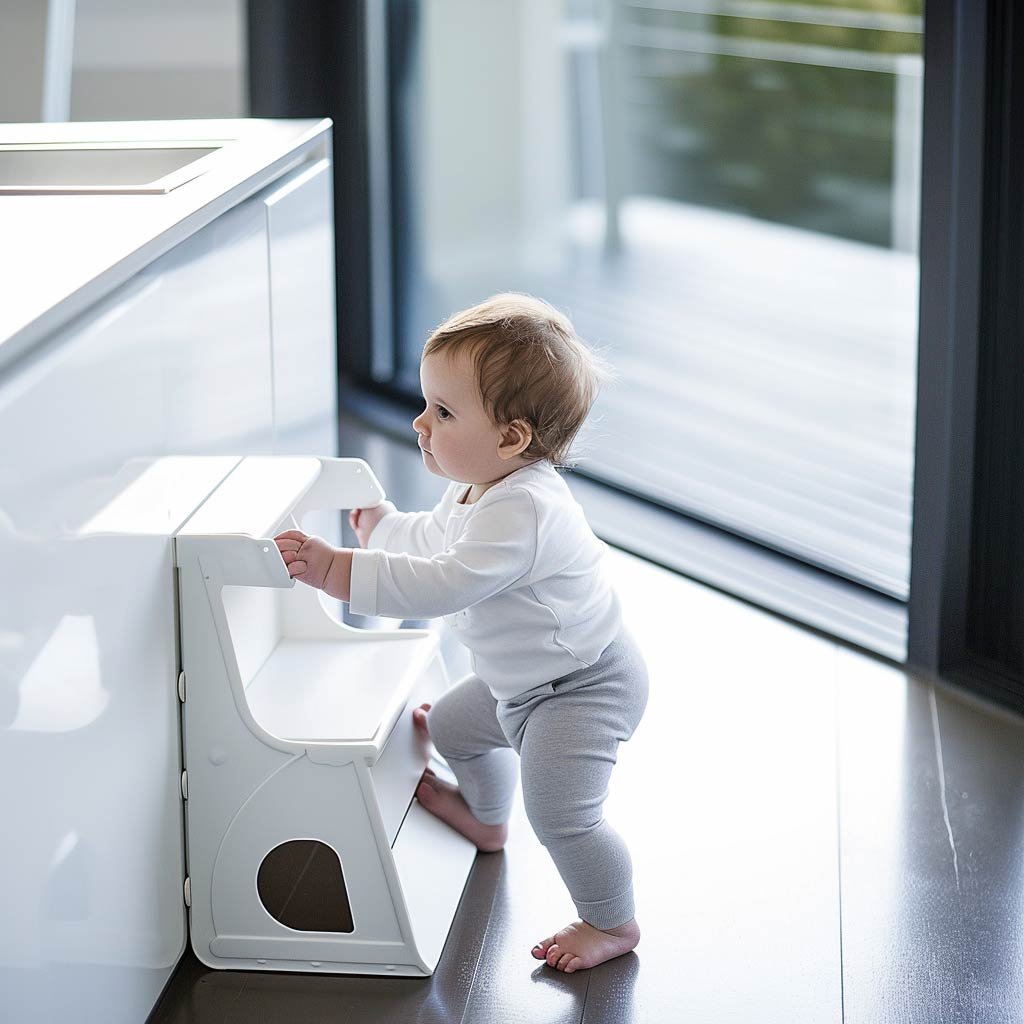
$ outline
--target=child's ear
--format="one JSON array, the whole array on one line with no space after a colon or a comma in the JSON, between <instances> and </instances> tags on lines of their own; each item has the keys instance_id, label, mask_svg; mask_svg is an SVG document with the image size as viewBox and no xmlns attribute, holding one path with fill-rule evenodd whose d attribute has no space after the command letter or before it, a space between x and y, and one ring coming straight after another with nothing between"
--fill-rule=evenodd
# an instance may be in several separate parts
<instances>
[{"instance_id":1,"label":"child's ear","mask_svg":"<svg viewBox=\"0 0 1024 1024\"><path fill-rule=\"evenodd\" d=\"M525 420L517 419L508 424L503 428L498 450L499 457L503 459L510 459L522 453L529 445L532 439L532 428Z\"/></svg>"}]
</instances>

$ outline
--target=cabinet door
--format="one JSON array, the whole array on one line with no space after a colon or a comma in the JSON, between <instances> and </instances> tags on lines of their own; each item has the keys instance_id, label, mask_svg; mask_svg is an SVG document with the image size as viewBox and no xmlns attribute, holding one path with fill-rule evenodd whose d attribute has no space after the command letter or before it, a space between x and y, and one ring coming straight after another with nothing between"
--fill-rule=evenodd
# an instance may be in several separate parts
<instances>
[{"instance_id":1,"label":"cabinet door","mask_svg":"<svg viewBox=\"0 0 1024 1024\"><path fill-rule=\"evenodd\" d=\"M338 455L335 293L332 181L332 164L325 158L273 187L261 197L266 211L271 299L271 328L274 395L274 451L279 454ZM336 510L308 512L301 525L306 532L316 534L336 545L342 543L342 520ZM343 618L345 605L322 594L322 603L335 617Z\"/></svg>"},{"instance_id":2,"label":"cabinet door","mask_svg":"<svg viewBox=\"0 0 1024 1024\"><path fill-rule=\"evenodd\" d=\"M300 171L262 197L266 212L270 278L275 450L279 454L337 455L337 415L336 344L332 183L331 164L326 158Z\"/></svg>"},{"instance_id":3,"label":"cabinet door","mask_svg":"<svg viewBox=\"0 0 1024 1024\"><path fill-rule=\"evenodd\" d=\"M273 396L266 224L262 205L255 198L229 211L156 262L145 273L160 279L165 296L152 302L153 318L144 329L158 336L162 357L161 377L167 448L182 453L271 453L273 446Z\"/></svg>"}]
</instances>

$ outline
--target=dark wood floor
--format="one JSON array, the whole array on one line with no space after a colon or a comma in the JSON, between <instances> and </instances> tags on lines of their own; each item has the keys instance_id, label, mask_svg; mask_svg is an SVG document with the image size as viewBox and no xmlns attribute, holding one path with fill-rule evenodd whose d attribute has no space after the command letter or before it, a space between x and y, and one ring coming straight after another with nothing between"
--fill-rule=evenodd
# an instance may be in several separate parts
<instances>
[{"instance_id":1,"label":"dark wood floor","mask_svg":"<svg viewBox=\"0 0 1024 1024\"><path fill-rule=\"evenodd\" d=\"M576 916L547 852L532 834L519 797L506 850L478 856L437 971L426 980L210 971L187 954L151 1020L160 1024L252 1022L554 1022L604 1024L635 1022L844 1022L848 1024L1002 1022L1024 1020L1024 720L953 690L909 677L898 669L614 549L609 559L630 625L648 653L652 693L644 721L621 751L604 812L632 848L641 942L635 951L590 971L564 975L531 958L530 946ZM416 473L417 455L352 431L346 453L367 456L400 507L425 507L445 484ZM457 674L456 649L447 644Z\"/></svg>"}]
</instances>

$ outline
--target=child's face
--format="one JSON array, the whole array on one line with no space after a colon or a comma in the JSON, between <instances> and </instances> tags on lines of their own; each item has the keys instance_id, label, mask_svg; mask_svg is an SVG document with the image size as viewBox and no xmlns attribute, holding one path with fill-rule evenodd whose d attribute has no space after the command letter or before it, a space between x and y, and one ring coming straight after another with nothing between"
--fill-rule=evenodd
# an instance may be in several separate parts
<instances>
[{"instance_id":1,"label":"child's face","mask_svg":"<svg viewBox=\"0 0 1024 1024\"><path fill-rule=\"evenodd\" d=\"M430 471L455 481L473 484L491 483L527 462L517 456L515 435L509 444L509 434L493 424L483 408L469 354L443 352L422 358L420 370L421 387L427 407L413 422L425 464Z\"/></svg>"}]
</instances>

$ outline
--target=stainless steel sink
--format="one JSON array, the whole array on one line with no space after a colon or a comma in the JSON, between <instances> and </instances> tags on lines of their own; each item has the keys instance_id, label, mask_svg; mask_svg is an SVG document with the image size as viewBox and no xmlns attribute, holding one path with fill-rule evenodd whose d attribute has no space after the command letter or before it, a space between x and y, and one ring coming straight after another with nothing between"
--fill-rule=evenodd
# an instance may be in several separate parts
<instances>
[{"instance_id":1,"label":"stainless steel sink","mask_svg":"<svg viewBox=\"0 0 1024 1024\"><path fill-rule=\"evenodd\" d=\"M30 144L0 144L0 194L164 194L197 177L209 169L216 153L230 140L173 142L97 142Z\"/></svg>"}]
</instances>

